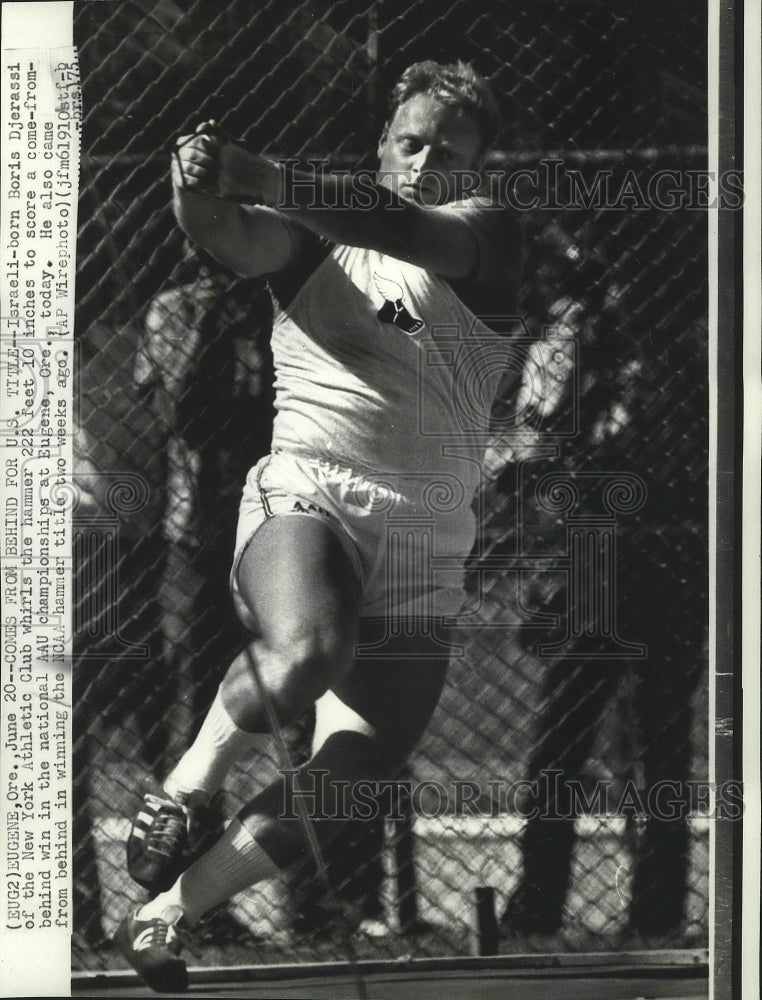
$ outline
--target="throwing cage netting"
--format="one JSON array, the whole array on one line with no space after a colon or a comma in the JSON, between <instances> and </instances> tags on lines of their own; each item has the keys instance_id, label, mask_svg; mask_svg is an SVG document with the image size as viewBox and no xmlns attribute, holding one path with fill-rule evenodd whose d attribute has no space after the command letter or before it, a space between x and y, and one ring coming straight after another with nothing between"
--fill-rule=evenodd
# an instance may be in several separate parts
<instances>
[{"instance_id":1,"label":"throwing cage netting","mask_svg":"<svg viewBox=\"0 0 762 1000\"><path fill-rule=\"evenodd\" d=\"M74 5L84 101L76 329L79 348L78 506L75 512L76 620L74 687L76 966L93 970L111 964L106 939L140 891L125 874L124 840L146 781L161 780L192 739L228 663L244 642L226 591L237 505L246 471L268 448L272 417L271 304L263 283L234 277L185 243L170 209L169 156L175 138L212 117L253 150L346 168L372 167L389 88L407 65L422 58L468 60L494 83L508 125L487 166L510 179L517 202L541 201L521 214L528 249L521 301L524 340L544 357L545 403L514 421L510 390L498 403L479 504L480 532L468 572L475 613L432 724L412 760L394 816L349 826L325 858L361 956L458 955L472 948L475 888L492 886L504 926L500 949L611 950L636 939L669 947L706 946L708 930L708 821L689 791L707 778L707 213L677 200L670 210L652 200L657 172L682 188L706 168L705 12L700 4L492 3L359 0L209 3L128 0ZM319 884L253 888L208 918L199 939L204 961L287 961L341 956ZM219 825L278 772L274 756L232 774L217 805ZM673 813L654 817L641 808L649 791L672 781ZM596 591L606 556L617 591L612 609ZM286 733L297 758L310 743L307 718Z\"/></svg>"}]
</instances>

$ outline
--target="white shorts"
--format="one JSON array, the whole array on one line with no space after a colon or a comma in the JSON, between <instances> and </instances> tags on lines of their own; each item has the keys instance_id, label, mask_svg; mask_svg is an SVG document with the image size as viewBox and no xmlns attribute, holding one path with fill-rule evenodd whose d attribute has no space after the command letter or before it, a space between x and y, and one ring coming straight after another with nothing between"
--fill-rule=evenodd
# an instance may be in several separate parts
<instances>
[{"instance_id":1,"label":"white shorts","mask_svg":"<svg viewBox=\"0 0 762 1000\"><path fill-rule=\"evenodd\" d=\"M457 614L464 601L464 565L475 540L476 520L470 505L472 500L457 477L444 473L421 475L370 475L317 459L279 452L262 459L247 475L239 512L231 586L235 606L243 624L250 628L254 621L238 590L237 575L242 555L259 527L270 517L299 515L319 518L335 532L348 555L362 588L361 616L365 618L430 618Z\"/></svg>"}]
</instances>

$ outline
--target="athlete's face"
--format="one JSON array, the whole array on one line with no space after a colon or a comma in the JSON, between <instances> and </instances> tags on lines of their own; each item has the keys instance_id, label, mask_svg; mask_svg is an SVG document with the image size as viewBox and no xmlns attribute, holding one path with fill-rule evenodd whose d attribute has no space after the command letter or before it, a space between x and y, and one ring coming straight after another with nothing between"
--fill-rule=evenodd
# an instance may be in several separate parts
<instances>
[{"instance_id":1,"label":"athlete's face","mask_svg":"<svg viewBox=\"0 0 762 1000\"><path fill-rule=\"evenodd\" d=\"M379 166L378 182L406 199L427 205L442 204L456 199L463 188L463 173L479 171L482 155L482 137L477 123L467 112L444 104L429 95L417 94L401 105L384 129L378 146ZM470 188L476 187L471 179Z\"/></svg>"}]
</instances>

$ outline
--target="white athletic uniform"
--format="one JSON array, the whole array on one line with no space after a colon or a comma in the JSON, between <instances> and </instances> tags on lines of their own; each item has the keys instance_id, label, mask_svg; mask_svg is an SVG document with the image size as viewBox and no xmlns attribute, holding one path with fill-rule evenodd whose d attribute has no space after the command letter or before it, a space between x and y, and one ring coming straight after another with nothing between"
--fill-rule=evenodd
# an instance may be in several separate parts
<instances>
[{"instance_id":1,"label":"white athletic uniform","mask_svg":"<svg viewBox=\"0 0 762 1000\"><path fill-rule=\"evenodd\" d=\"M462 603L464 564L475 539L472 499L480 481L480 465L492 400L503 370L498 336L473 310L504 318L514 311L506 259L517 256L518 248L506 246L504 209L469 201L436 209L460 212L479 242L481 263L473 281L450 281L373 250L329 244L300 232L293 235L307 244L301 268L284 279L285 294L271 279L275 299L287 300L275 318L272 339L276 376L276 411L271 454L249 472L241 504L232 581L237 605L245 623L248 617L234 582L241 555L257 528L268 516L299 513L321 517L335 529L350 558L362 589L361 613L364 617L433 616L456 613Z\"/></svg>"}]
</instances>

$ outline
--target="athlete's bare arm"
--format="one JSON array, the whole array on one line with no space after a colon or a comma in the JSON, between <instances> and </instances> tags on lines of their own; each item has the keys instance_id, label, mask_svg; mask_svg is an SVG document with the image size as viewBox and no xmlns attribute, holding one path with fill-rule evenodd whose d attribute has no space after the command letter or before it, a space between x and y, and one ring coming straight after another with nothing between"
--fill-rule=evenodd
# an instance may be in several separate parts
<instances>
[{"instance_id":1,"label":"athlete's bare arm","mask_svg":"<svg viewBox=\"0 0 762 1000\"><path fill-rule=\"evenodd\" d=\"M181 228L192 241L206 250L226 267L249 277L256 277L281 270L289 263L295 248L292 231L278 212L263 207L245 206L210 193L217 170L216 162L207 152L212 140L202 135L180 137L176 153L172 159L173 202L175 214Z\"/></svg>"},{"instance_id":2,"label":"athlete's bare arm","mask_svg":"<svg viewBox=\"0 0 762 1000\"><path fill-rule=\"evenodd\" d=\"M479 248L474 234L457 213L443 208L424 207L402 198L365 176L344 176L294 173L286 184L282 165L248 152L209 133L182 138L173 169L176 215L184 231L225 265L250 277L279 271L289 263L294 252L293 223L297 223L337 243L373 249L446 277L463 278L473 274L479 263ZM264 206L241 205L239 201L263 200ZM520 237L516 232L517 266L520 255ZM282 214L275 205L286 205Z\"/></svg>"}]
</instances>

